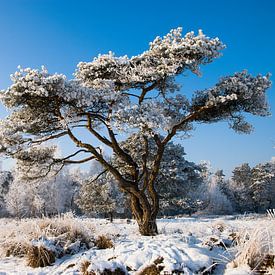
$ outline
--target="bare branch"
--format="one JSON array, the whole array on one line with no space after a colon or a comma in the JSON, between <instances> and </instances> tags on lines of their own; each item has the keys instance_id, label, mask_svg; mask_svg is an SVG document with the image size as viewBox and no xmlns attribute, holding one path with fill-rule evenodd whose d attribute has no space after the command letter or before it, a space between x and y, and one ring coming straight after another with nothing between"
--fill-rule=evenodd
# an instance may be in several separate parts
<instances>
[{"instance_id":1,"label":"bare branch","mask_svg":"<svg viewBox=\"0 0 275 275\"><path fill-rule=\"evenodd\" d=\"M81 149L76 152L64 158L60 159L60 161L64 161L70 159L70 158L75 156L80 153L90 153L90 151L83 149Z\"/></svg>"},{"instance_id":2,"label":"bare branch","mask_svg":"<svg viewBox=\"0 0 275 275\"><path fill-rule=\"evenodd\" d=\"M82 163L95 159L95 156L93 156L80 160L65 160L64 163L67 164L78 164Z\"/></svg>"},{"instance_id":3,"label":"bare branch","mask_svg":"<svg viewBox=\"0 0 275 275\"><path fill-rule=\"evenodd\" d=\"M68 134L68 133L69 132L66 131L62 132L58 134L49 136L43 139L37 140L30 142L35 144L38 143L42 143L47 141L53 139L59 138Z\"/></svg>"},{"instance_id":4,"label":"bare branch","mask_svg":"<svg viewBox=\"0 0 275 275\"><path fill-rule=\"evenodd\" d=\"M91 182L93 182L97 180L104 174L108 171L106 168L105 170L98 174Z\"/></svg>"},{"instance_id":5,"label":"bare branch","mask_svg":"<svg viewBox=\"0 0 275 275\"><path fill-rule=\"evenodd\" d=\"M131 96L138 98L141 98L139 97L141 96L130 93L123 92L122 95Z\"/></svg>"}]
</instances>

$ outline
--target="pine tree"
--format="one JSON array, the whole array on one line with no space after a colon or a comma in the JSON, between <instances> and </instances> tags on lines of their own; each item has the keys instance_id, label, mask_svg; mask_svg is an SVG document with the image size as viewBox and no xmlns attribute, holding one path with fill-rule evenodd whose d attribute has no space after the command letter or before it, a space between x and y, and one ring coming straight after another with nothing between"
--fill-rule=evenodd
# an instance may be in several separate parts
<instances>
[{"instance_id":1,"label":"pine tree","mask_svg":"<svg viewBox=\"0 0 275 275\"><path fill-rule=\"evenodd\" d=\"M178 134L188 134L195 123L215 123L219 121L227 121L232 129L240 133L249 133L253 127L245 120L244 113L265 116L270 113L266 99L266 90L272 85L268 76L259 75L255 77L244 71L223 78L211 88L195 92L191 99L182 93L176 81L176 77L188 71L200 75L200 65L206 65L221 55L221 50L226 46L217 38L211 39L200 31L196 36L193 31L182 37L182 28L172 30L164 37L157 37L150 45L148 50L131 58L126 56L118 57L112 53L100 55L91 62L80 62L73 80L67 80L63 74L49 74L44 67L40 70L19 68L12 76L12 85L1 93L1 100L12 113L0 123L0 152L9 156L18 157L29 164L29 169L37 170L36 177L46 175L56 166L58 171L66 164L79 164L96 159L116 180L118 187L130 197L132 212L137 222L142 235L157 235L156 217L159 211L159 195L156 189L156 181L165 149L173 138ZM151 171L147 173L148 169L146 154L143 158L142 170L139 169L131 154L120 147L119 142L129 135L140 131L142 138L142 145L146 152L149 138L153 138L157 150L154 157ZM72 153L62 157L55 157L50 150L39 151L41 143L66 137L72 142ZM101 148L93 143L94 138L112 151L115 156L125 162L131 169L131 178L125 178L105 157ZM86 143L77 128L85 129L93 137Z\"/></svg>"}]
</instances>

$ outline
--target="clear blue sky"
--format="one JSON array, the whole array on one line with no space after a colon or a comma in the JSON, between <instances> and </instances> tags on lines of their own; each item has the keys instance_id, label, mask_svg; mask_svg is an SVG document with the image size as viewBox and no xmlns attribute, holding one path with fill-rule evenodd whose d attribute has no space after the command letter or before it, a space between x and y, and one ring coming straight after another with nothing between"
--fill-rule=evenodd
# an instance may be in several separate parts
<instances>
[{"instance_id":1,"label":"clear blue sky","mask_svg":"<svg viewBox=\"0 0 275 275\"><path fill-rule=\"evenodd\" d=\"M209 36L218 36L227 46L224 56L207 66L202 68L203 77L199 78L191 76L179 79L183 85L183 92L206 88L214 84L221 76L230 74L245 69L254 74L271 72L275 76L275 1L271 0L257 1L253 0L207 1L187 1L183 0L173 1L118 1L20 0L0 0L0 89L4 89L10 84L9 75L14 72L19 64L25 67L39 67L44 64L52 72L65 73L69 78L74 71L78 62L91 60L94 56L112 50L118 55L125 55L132 56L140 53L148 48L148 42L152 41L157 35L164 35L172 28L182 26L185 32L201 29ZM214 168L223 168L228 173L235 166L246 161L252 165L260 162L268 161L275 153L275 146L274 116L266 118L249 117L256 130L250 135L239 135L227 128L226 124L220 123L213 125L198 125L191 138L187 140L181 141L185 148L188 159L193 161L210 160ZM269 90L269 101L271 105L271 110L275 115L275 96L274 87ZM4 117L6 113L1 105L0 110L0 117Z\"/></svg>"}]
</instances>

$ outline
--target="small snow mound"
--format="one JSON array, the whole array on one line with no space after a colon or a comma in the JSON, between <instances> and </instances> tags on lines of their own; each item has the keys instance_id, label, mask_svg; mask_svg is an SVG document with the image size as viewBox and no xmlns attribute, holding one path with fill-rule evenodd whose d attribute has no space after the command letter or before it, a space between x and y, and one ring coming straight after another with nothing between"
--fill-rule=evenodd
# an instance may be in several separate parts
<instances>
[{"instance_id":1,"label":"small snow mound","mask_svg":"<svg viewBox=\"0 0 275 275\"><path fill-rule=\"evenodd\" d=\"M123 262L113 260L111 261L109 261L99 260L95 262L91 262L87 269L87 272L93 274L93 273L98 274L106 274L106 270L107 271L115 272L117 274L128 274L128 273L125 267L122 263Z\"/></svg>"},{"instance_id":2,"label":"small snow mound","mask_svg":"<svg viewBox=\"0 0 275 275\"><path fill-rule=\"evenodd\" d=\"M98 270L102 265L105 267L111 268L114 263L123 263L125 268L134 272L139 271L150 265L154 264L155 260L159 258L163 258L163 272L171 273L174 271L190 270L190 272L196 273L211 266L213 263L209 255L208 249L200 247L195 244L187 243L184 238L180 237L162 236L161 235L154 237L140 237L134 240L127 240L123 239L117 243L114 249L107 250L103 251L99 250L91 249L85 253L85 258L89 260L92 263L90 268ZM107 263L111 264L111 266L107 266Z\"/></svg>"}]
</instances>

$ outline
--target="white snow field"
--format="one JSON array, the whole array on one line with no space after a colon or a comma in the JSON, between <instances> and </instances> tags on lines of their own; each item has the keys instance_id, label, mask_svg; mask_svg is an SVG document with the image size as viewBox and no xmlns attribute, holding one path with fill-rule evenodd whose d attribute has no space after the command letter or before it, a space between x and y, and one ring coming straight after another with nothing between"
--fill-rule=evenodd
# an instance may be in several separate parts
<instances>
[{"instance_id":1,"label":"white snow field","mask_svg":"<svg viewBox=\"0 0 275 275\"><path fill-rule=\"evenodd\" d=\"M113 223L103 219L76 218L71 215L67 215L58 218L30 219L17 220L5 219L0 219L0 250L1 254L0 263L0 275L9 274L93 274L151 274L225 274L229 275L256 274L265 266L265 274L275 274L274 264L275 220L265 215L204 217L187 217L158 220L159 235L151 237L141 236L138 232L137 224L132 220L115 219ZM52 251L57 255L62 245L63 253L51 266L33 268L27 265L27 255L23 257L8 255L7 249L14 244L27 244L35 246L43 246ZM100 234L110 238L113 243L113 248L99 249L93 242ZM150 273L145 268L155 263L158 273ZM65 245L67 235L73 233L79 236L79 240L70 238ZM91 248L81 247L81 239L86 238L86 244ZM263 258L269 254L269 265L263 263ZM118 267L121 273L115 273ZM109 273L105 273L108 268Z\"/></svg>"}]
</instances>

